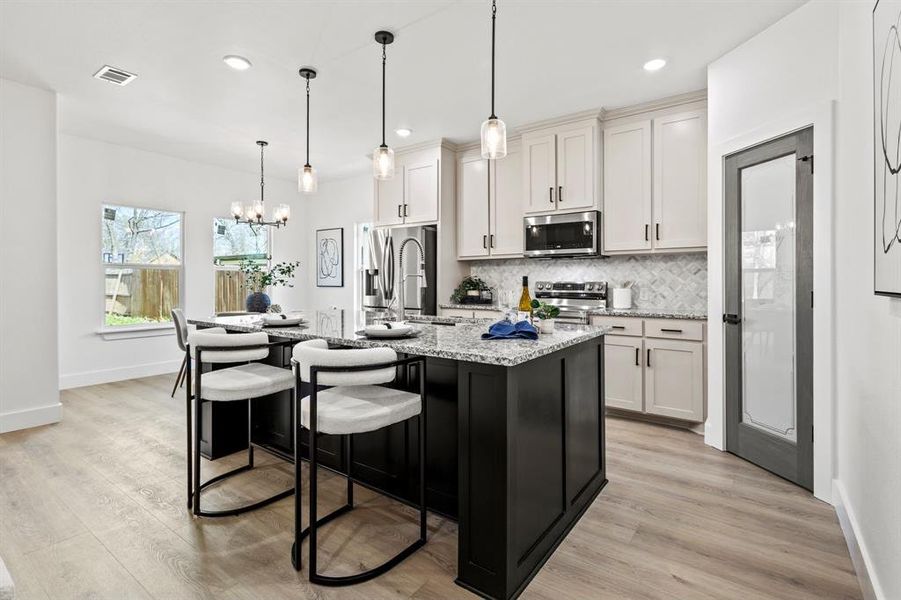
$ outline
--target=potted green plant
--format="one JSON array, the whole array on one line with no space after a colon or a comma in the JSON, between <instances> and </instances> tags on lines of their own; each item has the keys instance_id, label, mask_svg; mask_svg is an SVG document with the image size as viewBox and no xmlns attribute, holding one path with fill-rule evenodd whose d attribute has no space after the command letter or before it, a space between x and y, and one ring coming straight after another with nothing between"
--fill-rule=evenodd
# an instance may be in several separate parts
<instances>
[{"instance_id":1,"label":"potted green plant","mask_svg":"<svg viewBox=\"0 0 901 600\"><path fill-rule=\"evenodd\" d=\"M469 302L477 301L482 296L482 292L486 292L490 290L488 284L478 277L470 276L466 276L461 282L454 291L451 296L451 302L455 304L462 304L466 302L466 298L470 298Z\"/></svg>"},{"instance_id":2,"label":"potted green plant","mask_svg":"<svg viewBox=\"0 0 901 600\"><path fill-rule=\"evenodd\" d=\"M549 334L555 332L555 319L559 316L560 312L559 307L536 300L532 300L531 304L533 311L533 315L539 318L539 329L540 333Z\"/></svg>"},{"instance_id":3,"label":"potted green plant","mask_svg":"<svg viewBox=\"0 0 901 600\"><path fill-rule=\"evenodd\" d=\"M269 268L255 261L245 260L240 265L239 269L244 274L244 287L252 292L248 295L246 302L246 309L250 312L266 313L271 303L271 299L265 292L268 288L280 286L293 287L293 279L295 271L300 265L299 261L278 263Z\"/></svg>"}]
</instances>

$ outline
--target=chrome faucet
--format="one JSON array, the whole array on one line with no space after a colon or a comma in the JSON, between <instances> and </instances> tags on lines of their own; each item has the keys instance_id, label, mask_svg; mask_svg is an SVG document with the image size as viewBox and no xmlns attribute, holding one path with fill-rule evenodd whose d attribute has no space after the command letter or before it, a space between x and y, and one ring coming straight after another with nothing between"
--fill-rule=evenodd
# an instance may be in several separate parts
<instances>
[{"instance_id":1,"label":"chrome faucet","mask_svg":"<svg viewBox=\"0 0 901 600\"><path fill-rule=\"evenodd\" d=\"M425 271L425 252L423 247L419 240L413 237L408 237L401 243L399 251L399 268L401 275L401 284L397 291L398 303L397 312L398 320L403 321L405 318L405 287L406 279L411 276L419 278L419 289L427 288L427 283ZM404 272L404 262L405 250L407 246L411 242L418 248L420 256L420 261L418 271L415 275L406 275Z\"/></svg>"}]
</instances>

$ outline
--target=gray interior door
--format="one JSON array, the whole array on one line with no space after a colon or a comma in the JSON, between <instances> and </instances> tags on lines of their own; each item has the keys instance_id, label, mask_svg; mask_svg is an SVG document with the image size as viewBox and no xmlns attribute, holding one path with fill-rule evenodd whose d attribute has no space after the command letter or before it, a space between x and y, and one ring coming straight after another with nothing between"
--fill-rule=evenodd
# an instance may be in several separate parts
<instances>
[{"instance_id":1,"label":"gray interior door","mask_svg":"<svg viewBox=\"0 0 901 600\"><path fill-rule=\"evenodd\" d=\"M728 156L725 161L725 314L726 450L808 489L813 487L812 369L813 261L812 219L813 128L807 128Z\"/></svg>"}]
</instances>

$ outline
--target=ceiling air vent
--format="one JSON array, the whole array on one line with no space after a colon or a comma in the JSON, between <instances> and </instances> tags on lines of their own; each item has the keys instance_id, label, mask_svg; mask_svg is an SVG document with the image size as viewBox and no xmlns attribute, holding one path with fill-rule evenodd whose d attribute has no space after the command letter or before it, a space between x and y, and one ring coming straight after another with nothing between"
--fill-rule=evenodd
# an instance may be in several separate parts
<instances>
[{"instance_id":1,"label":"ceiling air vent","mask_svg":"<svg viewBox=\"0 0 901 600\"><path fill-rule=\"evenodd\" d=\"M101 69L94 74L95 78L107 81L120 86L125 86L137 77L137 75L105 64Z\"/></svg>"}]
</instances>

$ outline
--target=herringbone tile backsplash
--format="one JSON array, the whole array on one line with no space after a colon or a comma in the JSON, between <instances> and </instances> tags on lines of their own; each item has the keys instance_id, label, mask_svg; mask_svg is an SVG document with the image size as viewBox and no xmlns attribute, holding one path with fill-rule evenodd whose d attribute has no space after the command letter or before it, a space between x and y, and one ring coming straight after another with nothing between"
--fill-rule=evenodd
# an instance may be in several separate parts
<instances>
[{"instance_id":1,"label":"herringbone tile backsplash","mask_svg":"<svg viewBox=\"0 0 901 600\"><path fill-rule=\"evenodd\" d=\"M480 277L497 290L520 290L522 276L528 275L532 291L536 281L607 281L611 289L628 281L634 281L633 306L640 308L656 308L678 310L707 311L707 253L689 253L687 254L618 256L601 259L517 259L477 262L472 262L471 275Z\"/></svg>"}]
</instances>

